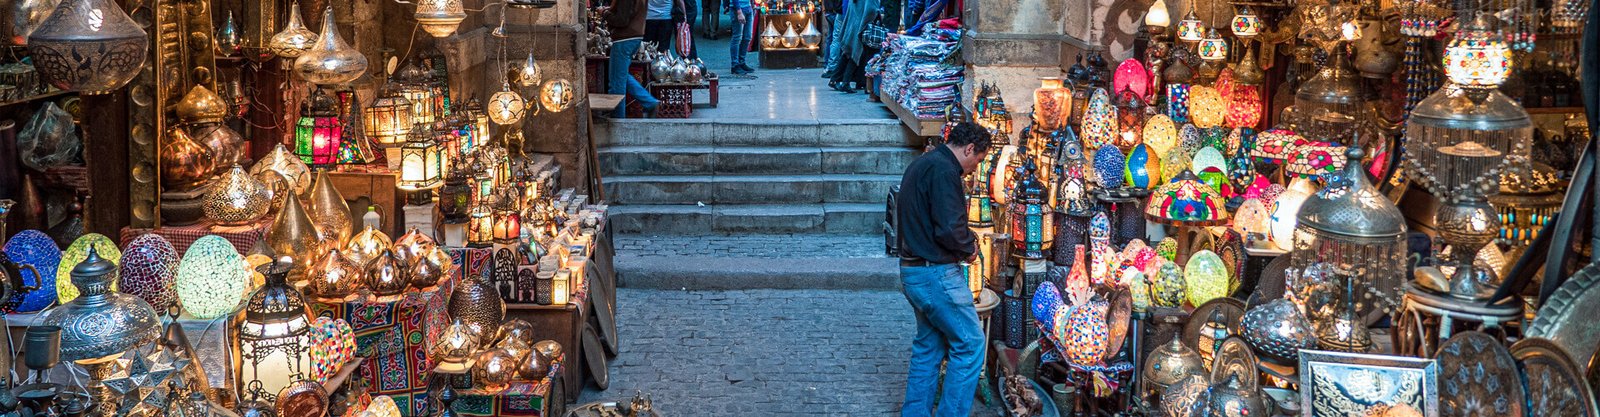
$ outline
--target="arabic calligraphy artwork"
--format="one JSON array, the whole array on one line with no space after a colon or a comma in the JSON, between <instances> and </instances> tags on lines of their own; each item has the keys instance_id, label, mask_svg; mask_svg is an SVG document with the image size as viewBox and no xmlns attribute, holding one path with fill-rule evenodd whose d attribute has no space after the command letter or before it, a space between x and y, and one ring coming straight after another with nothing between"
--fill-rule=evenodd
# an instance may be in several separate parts
<instances>
[{"instance_id":1,"label":"arabic calligraphy artwork","mask_svg":"<svg viewBox=\"0 0 1600 417\"><path fill-rule=\"evenodd\" d=\"M1425 417L1439 417L1438 366L1436 360L1327 351L1301 350L1299 360L1299 374L1306 385L1301 389L1302 404L1306 404L1304 417L1339 417L1365 415L1369 410L1382 409L1396 405L1404 405L1420 411Z\"/></svg>"}]
</instances>

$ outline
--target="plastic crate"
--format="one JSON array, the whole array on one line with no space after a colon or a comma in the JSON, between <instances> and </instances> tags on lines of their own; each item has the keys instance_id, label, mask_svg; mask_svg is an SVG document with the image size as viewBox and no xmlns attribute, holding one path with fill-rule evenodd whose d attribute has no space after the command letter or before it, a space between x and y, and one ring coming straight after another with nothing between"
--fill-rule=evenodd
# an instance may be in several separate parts
<instances>
[{"instance_id":1,"label":"plastic crate","mask_svg":"<svg viewBox=\"0 0 1600 417\"><path fill-rule=\"evenodd\" d=\"M651 86L652 94L661 102L656 114L656 118L688 118L692 115L693 101L692 90L696 87L692 85L664 84L656 84Z\"/></svg>"}]
</instances>

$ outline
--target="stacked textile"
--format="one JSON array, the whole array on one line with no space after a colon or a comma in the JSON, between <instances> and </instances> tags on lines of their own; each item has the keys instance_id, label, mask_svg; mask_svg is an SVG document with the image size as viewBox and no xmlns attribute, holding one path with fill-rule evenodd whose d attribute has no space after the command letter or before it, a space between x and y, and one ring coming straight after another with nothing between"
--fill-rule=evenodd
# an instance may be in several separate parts
<instances>
[{"instance_id":1,"label":"stacked textile","mask_svg":"<svg viewBox=\"0 0 1600 417\"><path fill-rule=\"evenodd\" d=\"M938 118L943 116L946 108L959 102L960 86L964 76L962 60L958 57L960 32L946 29L933 29L920 36L907 36L891 34L881 52L868 63L868 75L876 77L880 80L880 93L884 99L893 100L913 112L918 118Z\"/></svg>"}]
</instances>

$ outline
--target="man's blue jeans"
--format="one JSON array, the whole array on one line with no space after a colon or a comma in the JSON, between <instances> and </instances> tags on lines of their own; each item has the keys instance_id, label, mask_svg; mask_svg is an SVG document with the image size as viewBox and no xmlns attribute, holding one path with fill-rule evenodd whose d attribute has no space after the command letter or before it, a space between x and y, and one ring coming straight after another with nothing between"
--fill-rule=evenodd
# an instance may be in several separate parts
<instances>
[{"instance_id":1,"label":"man's blue jeans","mask_svg":"<svg viewBox=\"0 0 1600 417\"><path fill-rule=\"evenodd\" d=\"M829 37L827 45L825 65L824 72L830 74L837 70L839 60L842 55L842 49L841 44L844 20L844 16L841 12L825 15L829 22Z\"/></svg>"},{"instance_id":2,"label":"man's blue jeans","mask_svg":"<svg viewBox=\"0 0 1600 417\"><path fill-rule=\"evenodd\" d=\"M905 398L901 413L903 417L939 416L944 417L967 417L971 413L984 355L984 338L974 305L972 294L958 264L944 264L919 267L901 267L900 272L905 296L914 309L918 325L911 356ZM940 391L939 374L941 361L946 361L945 373L937 411L934 407L935 393Z\"/></svg>"},{"instance_id":3,"label":"man's blue jeans","mask_svg":"<svg viewBox=\"0 0 1600 417\"><path fill-rule=\"evenodd\" d=\"M611 46L608 67L608 94L625 94L638 101L647 112L659 105L659 101L629 73L629 67L632 62L632 58L641 46L642 39L637 38L616 42ZM623 100L614 111L614 118L626 118L627 100Z\"/></svg>"},{"instance_id":4,"label":"man's blue jeans","mask_svg":"<svg viewBox=\"0 0 1600 417\"><path fill-rule=\"evenodd\" d=\"M736 13L733 21L732 36L730 40L730 67L737 67L746 64L746 54L749 49L753 31L755 17L753 8L749 7L743 7L738 9L741 11L745 18L743 22L739 21Z\"/></svg>"}]
</instances>

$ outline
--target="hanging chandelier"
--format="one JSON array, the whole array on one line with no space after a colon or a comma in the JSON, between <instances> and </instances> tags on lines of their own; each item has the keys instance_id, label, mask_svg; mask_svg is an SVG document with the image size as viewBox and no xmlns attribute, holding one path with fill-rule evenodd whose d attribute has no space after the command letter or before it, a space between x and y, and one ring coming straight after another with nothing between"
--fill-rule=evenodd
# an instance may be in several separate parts
<instances>
[{"instance_id":1,"label":"hanging chandelier","mask_svg":"<svg viewBox=\"0 0 1600 417\"><path fill-rule=\"evenodd\" d=\"M321 85L335 85L348 83L361 77L368 67L368 61L364 55L350 47L338 33L332 8L330 5L324 10L321 36L314 45L295 60L293 68L302 78L311 83Z\"/></svg>"},{"instance_id":2,"label":"hanging chandelier","mask_svg":"<svg viewBox=\"0 0 1600 417\"><path fill-rule=\"evenodd\" d=\"M291 4L288 21L284 29L271 37L267 46L270 52L281 57L290 58L297 58L312 47L318 35L305 27L302 20L298 2Z\"/></svg>"},{"instance_id":3,"label":"hanging chandelier","mask_svg":"<svg viewBox=\"0 0 1600 417\"><path fill-rule=\"evenodd\" d=\"M75 90L88 95L107 94L124 86L135 77L144 64L148 47L147 34L120 7L108 0L64 0L59 3L51 14L28 37L27 48L41 77L55 87L65 90Z\"/></svg>"},{"instance_id":4,"label":"hanging chandelier","mask_svg":"<svg viewBox=\"0 0 1600 417\"><path fill-rule=\"evenodd\" d=\"M466 14L461 0L424 0L419 2L414 16L424 30L437 39L450 36L456 32L458 25L465 19Z\"/></svg>"}]
</instances>

